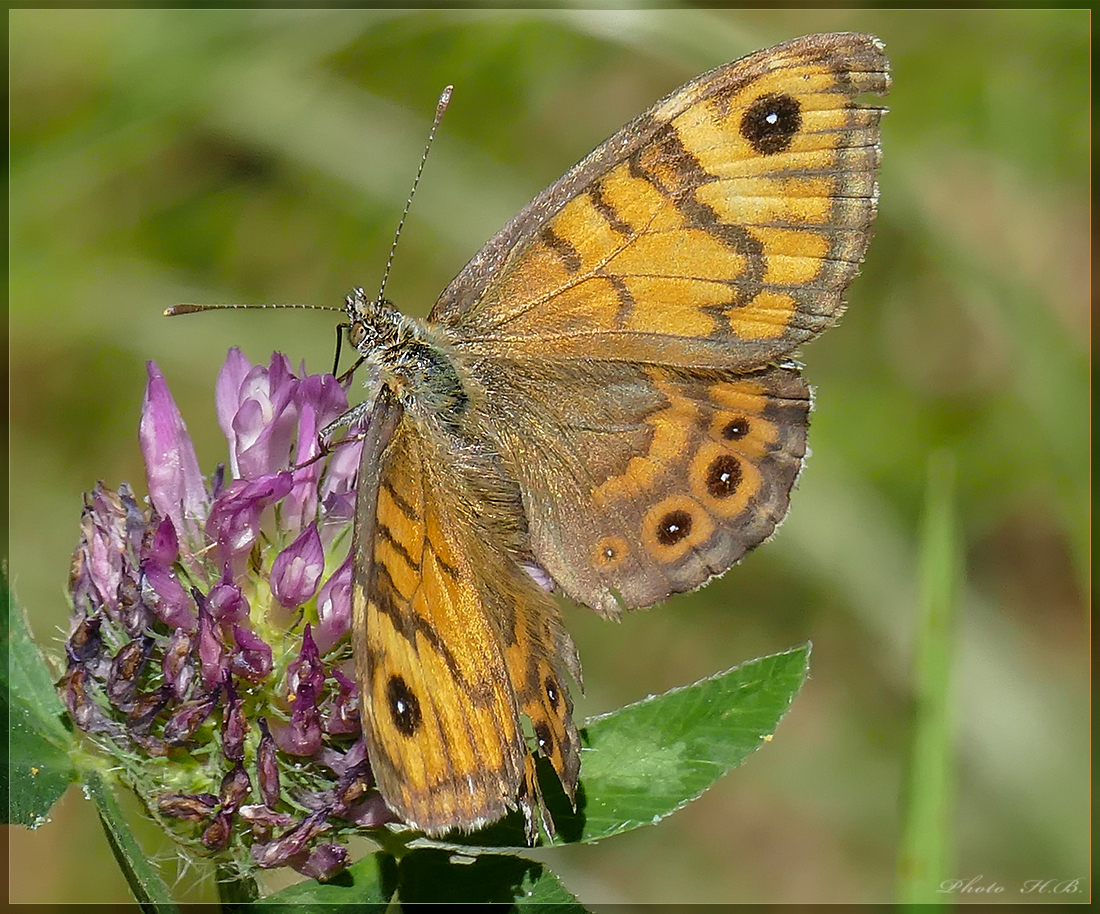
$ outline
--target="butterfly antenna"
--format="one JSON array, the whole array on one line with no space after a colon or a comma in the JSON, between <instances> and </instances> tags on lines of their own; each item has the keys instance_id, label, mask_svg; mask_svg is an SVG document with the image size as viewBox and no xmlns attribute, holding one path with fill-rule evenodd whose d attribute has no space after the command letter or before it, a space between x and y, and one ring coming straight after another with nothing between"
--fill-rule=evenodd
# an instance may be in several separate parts
<instances>
[{"instance_id":1,"label":"butterfly antenna","mask_svg":"<svg viewBox=\"0 0 1100 914\"><path fill-rule=\"evenodd\" d=\"M343 312L344 309L330 306L301 303L228 303L224 304L177 304L165 309L164 316L175 316L215 310L256 310L263 309L296 310L310 310Z\"/></svg>"},{"instance_id":2,"label":"butterfly antenna","mask_svg":"<svg viewBox=\"0 0 1100 914\"><path fill-rule=\"evenodd\" d=\"M381 303L395 255L398 240L411 207L412 200L420 180L438 127L449 104L453 91L453 85L448 85L440 95L431 129L407 200L393 239L376 300ZM177 316L215 310L294 309L342 312L346 309L322 305L293 303L289 304L254 304L250 303L198 304L182 303L171 306L164 311L164 316Z\"/></svg>"},{"instance_id":3,"label":"butterfly antenna","mask_svg":"<svg viewBox=\"0 0 1100 914\"><path fill-rule=\"evenodd\" d=\"M381 304L390 273L395 254L398 241L411 206L412 201L423 172L437 129L450 102L453 91L453 85L447 85L439 97L432 126L407 200L393 239L384 271L376 301Z\"/></svg>"}]
</instances>

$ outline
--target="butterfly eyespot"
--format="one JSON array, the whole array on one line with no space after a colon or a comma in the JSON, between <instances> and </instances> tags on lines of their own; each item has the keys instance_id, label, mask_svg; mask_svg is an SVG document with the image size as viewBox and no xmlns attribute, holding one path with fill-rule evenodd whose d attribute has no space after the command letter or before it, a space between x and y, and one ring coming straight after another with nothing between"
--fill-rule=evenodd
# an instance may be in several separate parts
<instances>
[{"instance_id":1,"label":"butterfly eyespot","mask_svg":"<svg viewBox=\"0 0 1100 914\"><path fill-rule=\"evenodd\" d=\"M691 515L686 510L674 510L663 516L658 524L656 533L658 542L664 546L672 546L684 539L691 533L693 523Z\"/></svg>"},{"instance_id":2,"label":"butterfly eyespot","mask_svg":"<svg viewBox=\"0 0 1100 914\"><path fill-rule=\"evenodd\" d=\"M630 551L627 545L620 537L613 536L604 538L597 543L594 552L594 562L596 566L605 570L611 570L620 564Z\"/></svg>"},{"instance_id":3,"label":"butterfly eyespot","mask_svg":"<svg viewBox=\"0 0 1100 914\"><path fill-rule=\"evenodd\" d=\"M407 737L413 736L420 728L422 721L422 716L418 699L402 677L396 675L391 677L387 685L386 692L387 704L395 725L400 733Z\"/></svg>"},{"instance_id":4,"label":"butterfly eyespot","mask_svg":"<svg viewBox=\"0 0 1100 914\"><path fill-rule=\"evenodd\" d=\"M706 481L707 491L712 497L722 499L732 496L737 490L743 478L743 472L739 460L731 455L720 455L713 460L708 468Z\"/></svg>"},{"instance_id":5,"label":"butterfly eyespot","mask_svg":"<svg viewBox=\"0 0 1100 914\"><path fill-rule=\"evenodd\" d=\"M745 140L761 155L772 155L786 150L802 127L801 106L795 98L784 93L770 93L755 100L748 108L742 117L740 131Z\"/></svg>"},{"instance_id":6,"label":"butterfly eyespot","mask_svg":"<svg viewBox=\"0 0 1100 914\"><path fill-rule=\"evenodd\" d=\"M721 433L722 437L728 441L734 441L743 439L748 435L751 427L748 419L740 416L731 420L722 428Z\"/></svg>"},{"instance_id":7,"label":"butterfly eyespot","mask_svg":"<svg viewBox=\"0 0 1100 914\"><path fill-rule=\"evenodd\" d=\"M552 753L554 749L554 741L553 736L548 726L543 722L538 722L533 727L539 749L544 755L548 755Z\"/></svg>"},{"instance_id":8,"label":"butterfly eyespot","mask_svg":"<svg viewBox=\"0 0 1100 914\"><path fill-rule=\"evenodd\" d=\"M556 680L551 676L547 676L544 682L544 686L548 701L553 709L557 710L559 703L559 698L560 694Z\"/></svg>"}]
</instances>

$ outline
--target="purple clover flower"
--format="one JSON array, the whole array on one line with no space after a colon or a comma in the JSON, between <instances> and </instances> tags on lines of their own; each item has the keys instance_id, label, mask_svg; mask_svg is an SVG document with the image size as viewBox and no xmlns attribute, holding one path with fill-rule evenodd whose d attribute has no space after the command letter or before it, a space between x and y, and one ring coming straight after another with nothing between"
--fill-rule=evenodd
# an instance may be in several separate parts
<instances>
[{"instance_id":1,"label":"purple clover flower","mask_svg":"<svg viewBox=\"0 0 1100 914\"><path fill-rule=\"evenodd\" d=\"M311 522L302 534L286 549L279 553L273 564L270 576L271 590L276 599L285 607L292 608L307 602L317 591L324 565L324 553L316 524Z\"/></svg>"},{"instance_id":2,"label":"purple clover flower","mask_svg":"<svg viewBox=\"0 0 1100 914\"><path fill-rule=\"evenodd\" d=\"M395 819L374 788L360 733L355 683L348 677L351 569L349 550L360 445L352 440L326 455L320 450L319 431L347 411L346 391L330 376L295 376L286 357L276 353L267 365L253 365L238 349L231 349L216 382L217 419L229 442L228 479L223 466L204 478L185 424L158 368L150 362L138 433L147 471L148 503L142 506L125 484L114 492L101 484L87 496L70 577L73 613L66 649L68 668L58 687L75 723L117 755L135 791L180 841L265 867L290 866L314 878L331 878L347 864L347 851L333 839L359 826L374 827ZM163 759L155 766L134 763L144 757Z\"/></svg>"}]
</instances>

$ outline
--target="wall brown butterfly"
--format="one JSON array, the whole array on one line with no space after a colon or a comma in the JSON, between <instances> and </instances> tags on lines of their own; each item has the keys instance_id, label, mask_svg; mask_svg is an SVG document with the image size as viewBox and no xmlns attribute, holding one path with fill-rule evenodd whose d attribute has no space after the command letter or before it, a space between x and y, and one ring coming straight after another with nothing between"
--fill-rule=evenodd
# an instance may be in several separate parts
<instances>
[{"instance_id":1,"label":"wall brown butterfly","mask_svg":"<svg viewBox=\"0 0 1100 914\"><path fill-rule=\"evenodd\" d=\"M346 300L352 341L366 362L373 394L354 415L367 418L354 534L353 634L364 734L378 789L402 819L429 834L475 829L519 807L532 837L539 800L533 752L548 757L568 795L574 797L581 764L567 680L581 681L577 653L552 596L536 580L549 576L558 591L608 617L699 587L770 536L784 515L805 454L810 392L791 356L795 348L838 321L844 293L865 253L876 208L881 108L859 104L856 97L889 89L888 64L879 39L856 33L811 35L764 50L701 75L652 106L540 194L483 247L444 291L425 322L356 291ZM529 748L520 720L529 718L535 741Z\"/></svg>"}]
</instances>

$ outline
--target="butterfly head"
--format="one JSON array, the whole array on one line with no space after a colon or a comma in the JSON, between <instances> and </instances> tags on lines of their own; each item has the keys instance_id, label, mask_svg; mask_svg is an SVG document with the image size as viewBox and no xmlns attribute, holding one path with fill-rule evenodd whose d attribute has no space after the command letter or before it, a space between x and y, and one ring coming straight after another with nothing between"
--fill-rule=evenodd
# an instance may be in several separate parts
<instances>
[{"instance_id":1,"label":"butterfly head","mask_svg":"<svg viewBox=\"0 0 1100 914\"><path fill-rule=\"evenodd\" d=\"M401 332L407 319L385 298L368 298L362 287L357 287L345 298L345 308L349 323L349 340L358 352L370 363L379 353L397 344L402 336Z\"/></svg>"},{"instance_id":2,"label":"butterfly head","mask_svg":"<svg viewBox=\"0 0 1100 914\"><path fill-rule=\"evenodd\" d=\"M434 424L457 427L469 404L467 383L441 330L400 312L385 298L368 299L362 288L356 288L346 298L350 342L363 357L371 378L390 387L409 410Z\"/></svg>"}]
</instances>

